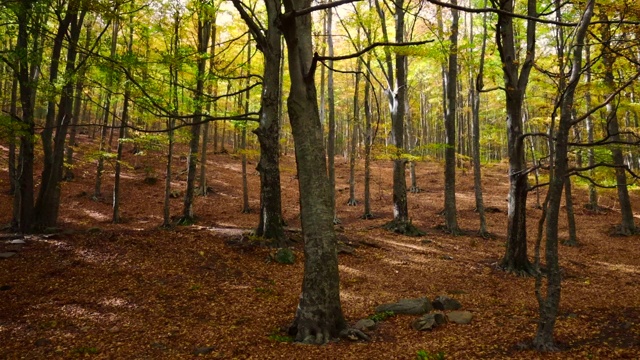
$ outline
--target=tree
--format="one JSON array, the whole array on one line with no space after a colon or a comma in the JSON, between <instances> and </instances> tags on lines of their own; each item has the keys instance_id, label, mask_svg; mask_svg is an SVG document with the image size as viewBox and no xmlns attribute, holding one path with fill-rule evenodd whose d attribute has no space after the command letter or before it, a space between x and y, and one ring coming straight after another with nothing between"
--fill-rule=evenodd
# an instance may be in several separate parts
<instances>
[{"instance_id":1,"label":"tree","mask_svg":"<svg viewBox=\"0 0 640 360\"><path fill-rule=\"evenodd\" d=\"M630 235L636 232L632 208L627 187L626 171L627 167L625 164L623 154L621 149L614 145L611 149L613 164L616 168L615 171L616 185L621 214L621 223L618 228L617 232L623 235ZM600 17L604 23L601 30L602 47L601 54L604 67L603 76L604 86L613 94L616 90L616 86L614 78L614 64L616 60L612 43L613 38L606 12L601 12ZM613 102L608 102L606 106L607 118L607 134L611 141L615 143L621 141L620 128L617 113L617 108Z\"/></svg>"},{"instance_id":2,"label":"tree","mask_svg":"<svg viewBox=\"0 0 640 360\"><path fill-rule=\"evenodd\" d=\"M456 148L456 110L458 71L458 27L459 17L458 10L451 8L452 20L449 39L450 43L449 50L448 69L446 72L446 83L445 90L446 94L445 119L446 146L445 151L445 174L444 209L445 222L446 230L455 235L460 233L457 221L457 212L455 192ZM451 0L452 5L457 5L457 0Z\"/></svg>"},{"instance_id":3,"label":"tree","mask_svg":"<svg viewBox=\"0 0 640 360\"><path fill-rule=\"evenodd\" d=\"M300 342L322 344L339 335L347 326L342 311L339 293L339 278L335 231L333 222L334 214L324 146L314 76L316 62L313 57L311 34L310 0L284 0L285 14L281 16L281 29L287 45L287 53L291 85L287 103L294 141L300 193L300 206L305 258L302 292L295 317L289 331Z\"/></svg>"},{"instance_id":4,"label":"tree","mask_svg":"<svg viewBox=\"0 0 640 360\"><path fill-rule=\"evenodd\" d=\"M407 160L403 157L405 116L406 110L405 104L407 93L407 72L406 55L401 52L396 52L394 61L389 50L385 48L385 58L387 86L386 93L391 115L391 136L394 149L393 184L393 209L394 219L384 226L389 230L407 235L420 235L424 233L412 225L409 216L405 172ZM405 27L404 20L406 10L404 0L398 0L394 3L395 27L395 40L397 44L403 44ZM384 41L388 44L388 37L385 22L385 15L379 1L376 0L375 5L380 18ZM395 69L392 68L395 60Z\"/></svg>"},{"instance_id":5,"label":"tree","mask_svg":"<svg viewBox=\"0 0 640 360\"><path fill-rule=\"evenodd\" d=\"M475 84L473 82L473 76L470 76L470 84L469 88L472 108L472 151L474 179L474 190L476 209L479 215L480 222L479 233L482 237L486 237L488 233L487 229L483 197L482 193L480 143L480 94L484 86L483 81L486 49L487 41L487 14L483 14L483 32L481 50ZM469 37L473 40L473 35ZM485 6L488 1L485 0Z\"/></svg>"},{"instance_id":6,"label":"tree","mask_svg":"<svg viewBox=\"0 0 640 360\"><path fill-rule=\"evenodd\" d=\"M27 233L33 231L34 219L34 156L35 124L34 119L35 103L39 74L38 70L42 60L41 40L44 18L43 11L36 0L30 0L11 4L10 9L14 13L18 27L18 35L15 50L15 62L4 58L2 60L14 69L19 86L19 90L21 110L20 149L18 159L18 166L16 179L17 189L14 196L14 207L18 209L17 227L20 232Z\"/></svg>"},{"instance_id":7,"label":"tree","mask_svg":"<svg viewBox=\"0 0 640 360\"><path fill-rule=\"evenodd\" d=\"M282 5L281 0L264 0L267 12L267 28L261 28L245 9L243 4L238 0L233 0L234 5L243 19L247 23L259 50L263 53L263 83L260 104L261 102L260 122L258 127L255 131L260 145L260 157L257 168L260 174L260 210L259 223L256 229L256 235L273 240L275 246L284 246L286 241L283 227L279 162L279 148L281 95L280 91L282 84L280 74L280 61L282 57L281 30L277 25Z\"/></svg>"},{"instance_id":8,"label":"tree","mask_svg":"<svg viewBox=\"0 0 640 360\"><path fill-rule=\"evenodd\" d=\"M551 168L549 186L543 218L546 223L545 234L545 256L547 285L545 298L541 294L541 275L537 276L536 283L536 295L538 299L540 316L536 335L532 343L536 349L544 351L555 350L553 331L557 315L561 291L561 276L558 261L558 223L563 187L565 186L568 173L568 159L569 135L571 130L575 91L583 71L582 66L582 56L584 41L593 12L595 1L590 0L587 4L580 23L577 28L573 46L571 70L570 75L559 101L560 118L557 131L552 135L555 139L552 159L553 163ZM539 245L536 249L536 264L539 269ZM555 131L552 124L551 132Z\"/></svg>"},{"instance_id":9,"label":"tree","mask_svg":"<svg viewBox=\"0 0 640 360\"><path fill-rule=\"evenodd\" d=\"M194 93L194 99L195 105L193 121L191 128L191 133L187 169L187 181L183 206L183 213L179 223L184 224L194 223L195 217L193 209L193 205L195 189L195 184L199 146L200 130L202 118L202 111L204 100L204 84L206 76L206 56L208 52L208 46L211 30L211 19L208 13L208 5L206 1L202 1L198 3L197 48L197 60L196 87Z\"/></svg>"},{"instance_id":10,"label":"tree","mask_svg":"<svg viewBox=\"0 0 640 360\"><path fill-rule=\"evenodd\" d=\"M508 137L509 179L510 183L508 201L507 245L505 254L500 263L505 270L521 274L532 274L533 270L527 255L527 248L526 207L528 188L528 172L526 167L522 123L522 108L525 92L534 63L535 56L536 28L536 21L537 13L535 0L527 0L527 16L526 42L524 59L519 59L516 49L517 38L514 28L513 17L509 14L514 13L514 0L493 1L494 5L500 10L496 27L496 41L501 60L504 78L504 90L506 97L506 106Z\"/></svg>"}]
</instances>

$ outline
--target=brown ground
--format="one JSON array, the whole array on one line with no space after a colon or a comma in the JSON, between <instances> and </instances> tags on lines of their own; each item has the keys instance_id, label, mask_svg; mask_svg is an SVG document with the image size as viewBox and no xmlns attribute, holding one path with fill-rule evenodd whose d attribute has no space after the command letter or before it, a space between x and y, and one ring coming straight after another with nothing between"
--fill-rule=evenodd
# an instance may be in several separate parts
<instances>
[{"instance_id":1,"label":"brown ground","mask_svg":"<svg viewBox=\"0 0 640 360\"><path fill-rule=\"evenodd\" d=\"M586 198L584 189L575 190L579 248L560 247L564 276L561 308L555 336L564 348L560 353L540 354L519 348L535 333L537 312L533 279L516 277L496 270L496 264L504 250L507 178L503 164L484 167L485 204L503 211L487 215L492 241L475 236L478 222L474 207L471 172L458 172L458 202L460 225L469 235L453 237L440 231L444 172L438 163L418 164L419 184L426 191L408 196L413 223L427 232L425 237L411 238L390 234L379 227L391 218L391 163L383 161L373 163L372 198L376 220L359 220L363 208L345 206L348 196L348 166L342 158L337 159L337 200L341 237L358 246L353 255L340 254L342 307L350 324L373 314L376 305L402 298L447 294L460 300L476 316L470 325L448 324L431 332L416 332L409 326L414 317L396 316L381 322L369 343L342 341L321 346L298 345L282 341L280 329L292 319L300 290L303 270L301 243L295 245L296 264L289 266L268 261L271 250L256 245L241 232L257 224L257 214L241 214L240 161L232 155L211 155L208 165L212 195L198 198L195 208L200 220L196 226L159 231L162 215L163 159L156 154L138 158L138 169L127 168L124 175L123 225L110 224L111 200L91 201L95 168L90 161L78 164L76 181L63 184L62 233L49 238L34 236L12 257L0 262L0 358L70 358L86 356L120 359L191 358L196 348L213 347L207 358L299 359L415 359L417 351L444 352L448 359L501 358L607 359L640 357L640 254L639 237L611 237L612 226L619 220L613 193L602 193L600 202L610 210L598 215L583 209ZM282 166L284 216L290 228L299 228L294 159L285 157ZM7 194L5 162L1 167L0 223L9 223L11 198ZM249 176L252 208L258 209L258 179L252 162ZM530 239L534 239L539 210L534 209L535 195L530 195ZM157 185L144 184L145 168L158 175ZM112 188L112 167L108 167L103 192L109 194ZM182 199L173 199L172 214L181 212ZM184 174L174 181L175 190L181 190L184 183ZM13 247L2 240L0 253ZM127 152L127 162L135 164L134 156ZM361 182L363 170L360 162L357 177ZM2 148L2 161L6 161L6 148ZM638 192L632 191L637 205Z\"/></svg>"}]
</instances>

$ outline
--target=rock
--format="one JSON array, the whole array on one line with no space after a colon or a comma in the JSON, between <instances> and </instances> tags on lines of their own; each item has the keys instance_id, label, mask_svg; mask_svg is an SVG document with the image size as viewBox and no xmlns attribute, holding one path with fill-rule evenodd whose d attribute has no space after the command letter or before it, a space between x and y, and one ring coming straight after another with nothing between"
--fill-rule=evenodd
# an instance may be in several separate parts
<instances>
[{"instance_id":1,"label":"rock","mask_svg":"<svg viewBox=\"0 0 640 360\"><path fill-rule=\"evenodd\" d=\"M447 317L449 321L458 324L466 324L470 323L473 317L472 313L468 311L453 311L449 313L448 312Z\"/></svg>"},{"instance_id":2,"label":"rock","mask_svg":"<svg viewBox=\"0 0 640 360\"><path fill-rule=\"evenodd\" d=\"M360 319L354 326L355 329L362 331L368 331L373 330L377 327L377 323L374 320L370 319Z\"/></svg>"},{"instance_id":3,"label":"rock","mask_svg":"<svg viewBox=\"0 0 640 360\"><path fill-rule=\"evenodd\" d=\"M21 239L18 239L10 241L10 244L23 244L27 243L23 240Z\"/></svg>"},{"instance_id":4,"label":"rock","mask_svg":"<svg viewBox=\"0 0 640 360\"><path fill-rule=\"evenodd\" d=\"M446 323L446 319L444 314L439 312L435 312L437 313L427 314L417 319L412 322L412 327L416 330L420 331L431 330L437 327Z\"/></svg>"},{"instance_id":5,"label":"rock","mask_svg":"<svg viewBox=\"0 0 640 360\"><path fill-rule=\"evenodd\" d=\"M402 299L395 303L384 304L380 305L376 308L376 312L379 313L391 311L396 314L421 315L430 312L432 308L431 302L425 296L420 298L410 299Z\"/></svg>"},{"instance_id":6,"label":"rock","mask_svg":"<svg viewBox=\"0 0 640 360\"><path fill-rule=\"evenodd\" d=\"M35 341L34 344L36 347L40 347L49 345L52 343L51 340L50 340L46 338L40 338Z\"/></svg>"},{"instance_id":7,"label":"rock","mask_svg":"<svg viewBox=\"0 0 640 360\"><path fill-rule=\"evenodd\" d=\"M4 259L9 258L15 255L17 253L13 252L2 252L4 253L0 253L0 259Z\"/></svg>"},{"instance_id":8,"label":"rock","mask_svg":"<svg viewBox=\"0 0 640 360\"><path fill-rule=\"evenodd\" d=\"M203 355L211 353L211 352L216 349L213 347L198 347L194 349L193 354L196 355Z\"/></svg>"},{"instance_id":9,"label":"rock","mask_svg":"<svg viewBox=\"0 0 640 360\"><path fill-rule=\"evenodd\" d=\"M457 310L461 308L462 307L460 303L456 300L447 296L438 296L433 302L432 304L434 309L441 310Z\"/></svg>"}]
</instances>

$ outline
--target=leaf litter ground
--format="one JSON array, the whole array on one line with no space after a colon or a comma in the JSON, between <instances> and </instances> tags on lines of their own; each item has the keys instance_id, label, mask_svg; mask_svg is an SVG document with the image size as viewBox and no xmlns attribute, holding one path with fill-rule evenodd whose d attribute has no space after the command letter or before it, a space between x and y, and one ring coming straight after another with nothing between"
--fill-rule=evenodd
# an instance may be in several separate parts
<instances>
[{"instance_id":1,"label":"leaf litter ground","mask_svg":"<svg viewBox=\"0 0 640 360\"><path fill-rule=\"evenodd\" d=\"M508 179L504 164L484 166L485 204L497 210L486 215L493 238L488 241L475 235L479 223L474 208L472 174L462 169L458 173L459 222L466 235L454 237L442 232L443 170L438 163L418 163L419 194L408 194L412 222L428 234L415 238L391 234L381 228L391 217L391 162L374 161L372 172L372 204L375 220L361 220L363 206L348 206L348 164L337 158L338 239L356 249L352 254L340 254L341 293L343 310L349 323L373 315L375 306L403 298L448 295L459 300L475 317L470 325L448 324L430 332L417 332L409 326L414 317L394 316L380 322L369 343L341 341L317 347L287 343L282 330L292 320L301 288L303 265L294 158L283 157L282 169L284 215L298 260L294 265L280 265L270 260L272 252L246 233L257 223L259 176L252 170L248 179L254 213L242 214L240 159L232 155L213 155L208 162L208 180L213 192L196 200L197 225L163 230L157 227L161 223L164 157L152 153L144 157L126 156L131 165L123 173L123 224L110 224L111 199L91 200L95 170L91 162L77 164L75 181L63 184L61 231L52 236L28 236L24 246L1 241L0 252L13 251L17 254L0 262L0 358L17 359L93 357L109 359L166 358L192 358L196 353L209 358L240 359L415 359L418 351L443 352L448 359L502 358L529 359L639 358L640 354L640 237L619 237L610 235L619 218L614 192L601 192L600 203L606 210L597 214L584 209L587 193L580 186L574 191L580 247L560 247L563 284L561 307L555 333L563 351L545 354L520 349L535 333L537 313L533 280L500 272L496 265L504 250ZM534 208L535 194L530 195L528 217L531 254L540 211ZM11 199L3 188L0 197L0 223L9 223ZM181 191L185 181L183 172L172 179L173 190ZM105 172L104 194L112 191L112 171ZM181 214L182 198L171 199L172 214ZM363 169L360 161L357 168L358 194L362 192ZM143 181L149 175L159 178L154 185ZM567 236L566 221L561 219L561 234ZM639 204L638 189L632 191L634 204ZM91 146L84 141L79 152ZM6 180L6 165L0 175Z\"/></svg>"}]
</instances>

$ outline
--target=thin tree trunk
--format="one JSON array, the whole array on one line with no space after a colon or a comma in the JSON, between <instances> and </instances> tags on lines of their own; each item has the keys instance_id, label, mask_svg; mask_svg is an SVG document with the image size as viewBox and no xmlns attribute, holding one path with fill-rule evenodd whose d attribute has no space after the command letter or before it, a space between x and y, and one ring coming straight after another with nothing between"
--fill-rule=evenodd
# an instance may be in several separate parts
<instances>
[{"instance_id":1,"label":"thin tree trunk","mask_svg":"<svg viewBox=\"0 0 640 360\"><path fill-rule=\"evenodd\" d=\"M111 91L113 84L114 76L112 70L108 75L105 96L105 104L103 110L103 118L102 129L100 137L99 151L96 175L96 180L93 198L97 199L101 197L102 174L104 169L104 157L103 153L105 150L108 122L110 113L111 95L112 97ZM115 58L116 54L117 38L119 27L119 23L117 19L115 19L112 24L112 34L110 56L111 58Z\"/></svg>"},{"instance_id":2,"label":"thin tree trunk","mask_svg":"<svg viewBox=\"0 0 640 360\"><path fill-rule=\"evenodd\" d=\"M126 128L129 117L129 102L131 95L130 84L128 81L125 86L122 115L119 130L117 149L114 180L113 199L113 206L112 223L121 223L120 207L121 189L121 167L124 143L123 141L126 137ZM133 33L133 15L130 15L129 22L129 34L127 44L127 51L129 56L132 56Z\"/></svg>"},{"instance_id":3,"label":"thin tree trunk","mask_svg":"<svg viewBox=\"0 0 640 360\"><path fill-rule=\"evenodd\" d=\"M632 208L627 187L626 171L627 167L624 162L624 157L622 151L619 147L614 146L611 149L613 163L616 167L615 173L616 175L617 191L621 214L621 223L618 227L617 232L622 235L630 235L636 232ZM616 88L615 84L613 67L616 59L611 48L612 37L609 24L604 24L602 30L602 37L604 72L604 85L610 92L614 92ZM607 132L612 142L617 142L621 140L617 112L617 108L611 101L606 105L607 119ZM601 20L608 21L606 14L601 14Z\"/></svg>"},{"instance_id":4,"label":"thin tree trunk","mask_svg":"<svg viewBox=\"0 0 640 360\"><path fill-rule=\"evenodd\" d=\"M328 65L327 84L328 119L327 149L328 165L328 172L333 203L334 213L334 223L339 223L336 211L335 200L335 187L336 183L335 176L335 152L336 130L335 109L333 67L333 60L328 60L327 65ZM332 33L333 21L333 9L329 8L326 12L326 40L329 58L334 56L334 50Z\"/></svg>"},{"instance_id":5,"label":"thin tree trunk","mask_svg":"<svg viewBox=\"0 0 640 360\"><path fill-rule=\"evenodd\" d=\"M458 30L459 14L457 10L451 9L452 19L449 41L450 41L448 68L447 73L446 96L447 102L445 110L445 129L446 137L445 160L445 173L444 210L445 224L447 231L454 235L458 235L460 231L457 221L456 192L455 188L456 176L456 112L457 89L458 43ZM457 5L457 0L451 0L452 7Z\"/></svg>"},{"instance_id":6,"label":"thin tree trunk","mask_svg":"<svg viewBox=\"0 0 640 360\"><path fill-rule=\"evenodd\" d=\"M561 294L561 276L558 261L558 223L562 193L568 171L568 143L571 126L575 92L582 72L582 54L584 40L593 11L595 0L590 0L586 6L585 12L577 29L573 49L571 74L566 89L560 100L560 119L557 132L555 136L553 164L550 174L550 180L547 198L548 205L546 209L545 250L546 273L547 285L545 298L541 293L541 273L536 277L536 294L539 304L539 311L540 315L537 332L533 342L535 348L542 351L556 350L553 335ZM536 265L539 265L538 255L539 247L536 251Z\"/></svg>"},{"instance_id":7,"label":"thin tree trunk","mask_svg":"<svg viewBox=\"0 0 640 360\"><path fill-rule=\"evenodd\" d=\"M358 61L356 67L356 73L354 77L355 83L353 102L354 109L353 112L353 117L350 123L351 134L350 138L349 165L350 170L349 183L349 199L347 203L348 206L357 206L357 201L355 195L356 180L355 179L356 155L357 135L357 131L359 120L360 109L359 102L359 89L361 65L360 61ZM358 29L358 38L360 32Z\"/></svg>"},{"instance_id":8,"label":"thin tree trunk","mask_svg":"<svg viewBox=\"0 0 640 360\"><path fill-rule=\"evenodd\" d=\"M247 147L247 124L245 120L242 129L241 139L242 161L242 184L243 202L242 213L250 213L251 209L249 203L249 194L247 174L247 157L246 153ZM251 64L251 47L249 42L247 46L247 76L245 85L247 89L245 95L244 110L245 114L249 112L250 96L250 92L249 88L250 84Z\"/></svg>"},{"instance_id":9,"label":"thin tree trunk","mask_svg":"<svg viewBox=\"0 0 640 360\"><path fill-rule=\"evenodd\" d=\"M204 56L207 52L211 26L211 21L202 10L200 16L206 19L199 18L198 23L198 50L199 58L197 62L198 66L196 77L195 104L195 109L193 121L191 128L190 150L188 158L187 179L186 189L184 199L183 214L180 223L186 225L194 222L195 218L193 207L195 184L199 146L200 124L202 117L202 105L204 89L204 82L206 66L206 57Z\"/></svg>"},{"instance_id":10,"label":"thin tree trunk","mask_svg":"<svg viewBox=\"0 0 640 360\"><path fill-rule=\"evenodd\" d=\"M470 88L472 107L472 151L473 161L474 183L474 189L476 209L478 213L480 222L479 233L482 237L487 237L488 235L484 205L482 187L482 182L480 138L480 95L483 88L484 66L484 60L486 52L487 32L487 15L483 14L483 35L478 70L474 87L472 75L470 78ZM486 8L486 0L484 5ZM470 36L471 40L474 37Z\"/></svg>"},{"instance_id":11,"label":"thin tree trunk","mask_svg":"<svg viewBox=\"0 0 640 360\"><path fill-rule=\"evenodd\" d=\"M204 123L202 138L202 145L200 165L199 194L203 196L207 196L208 190L208 185L206 177L207 163L207 150L209 139L209 122ZM209 96L215 97L217 94L217 80L215 86L216 88L214 92L214 82L213 78L214 72L214 64L216 43L217 25L216 27L217 14L213 15L211 30L211 47L209 55L209 68L208 73L209 83L207 92ZM217 127L214 121L214 154L217 147ZM210 99L207 103L206 108L207 113L211 115L211 110L212 102L217 102L217 98L212 101Z\"/></svg>"},{"instance_id":12,"label":"thin tree trunk","mask_svg":"<svg viewBox=\"0 0 640 360\"><path fill-rule=\"evenodd\" d=\"M365 123L364 146L365 149L364 160L364 208L362 219L372 219L373 215L371 211L370 193L371 193L370 187L371 173L371 151L373 140L372 117L372 112L370 102L371 93L370 92L371 86L369 77L370 75L368 71L365 76L364 103ZM365 68L370 69L370 57L367 57Z\"/></svg>"}]
</instances>

